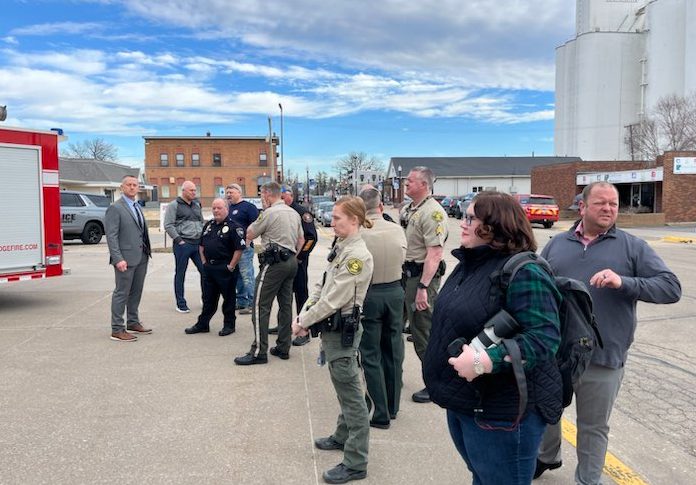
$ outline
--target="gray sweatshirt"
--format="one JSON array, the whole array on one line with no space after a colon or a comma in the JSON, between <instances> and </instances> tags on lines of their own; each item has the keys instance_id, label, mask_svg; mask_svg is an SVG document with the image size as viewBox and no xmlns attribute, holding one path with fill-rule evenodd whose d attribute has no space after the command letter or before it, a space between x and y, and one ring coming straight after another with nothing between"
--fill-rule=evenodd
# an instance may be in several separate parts
<instances>
[{"instance_id":1,"label":"gray sweatshirt","mask_svg":"<svg viewBox=\"0 0 696 485\"><path fill-rule=\"evenodd\" d=\"M188 243L195 244L199 243L204 223L200 202L195 198L189 205L180 196L176 199L169 203L165 214L164 227L167 233L173 240L175 244L179 244L182 240Z\"/></svg>"}]
</instances>

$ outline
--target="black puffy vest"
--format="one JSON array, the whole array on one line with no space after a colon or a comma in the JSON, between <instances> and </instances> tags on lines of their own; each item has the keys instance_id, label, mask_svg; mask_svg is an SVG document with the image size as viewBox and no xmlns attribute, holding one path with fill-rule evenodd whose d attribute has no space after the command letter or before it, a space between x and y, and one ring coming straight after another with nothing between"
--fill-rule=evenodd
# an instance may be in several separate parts
<instances>
[{"instance_id":1,"label":"black puffy vest","mask_svg":"<svg viewBox=\"0 0 696 485\"><path fill-rule=\"evenodd\" d=\"M461 261L445 283L435 302L430 336L423 364L424 379L432 400L443 408L489 420L514 421L518 414L519 394L512 370L491 374L485 374L470 382L460 377L448 362L447 346L455 339L461 337L471 340L481 331L485 322L501 308L498 277L494 274L500 270L509 256L488 246L481 246L473 249L457 249L451 253ZM562 392L561 378L555 359L540 362L533 368L525 371L528 388L528 404L525 414L536 408L547 423L556 423L562 412L561 398Z\"/></svg>"}]
</instances>

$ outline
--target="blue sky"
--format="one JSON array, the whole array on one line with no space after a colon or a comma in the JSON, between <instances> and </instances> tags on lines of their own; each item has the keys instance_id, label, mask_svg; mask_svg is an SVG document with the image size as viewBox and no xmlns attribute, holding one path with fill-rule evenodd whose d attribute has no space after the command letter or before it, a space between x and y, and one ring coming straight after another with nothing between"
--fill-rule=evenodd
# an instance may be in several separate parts
<instances>
[{"instance_id":1,"label":"blue sky","mask_svg":"<svg viewBox=\"0 0 696 485\"><path fill-rule=\"evenodd\" d=\"M574 3L570 0L355 0L343 2L308 0L4 0L0 20L0 105L8 104L8 125L41 128L62 127L72 142L99 136L118 146L121 162L141 167L144 154L143 135L204 135L265 136L270 114L274 131L280 134L280 102L284 108L285 166L295 172L331 170L335 162L355 150L387 162L391 156L516 156L553 154L554 49L574 35Z\"/></svg>"}]
</instances>

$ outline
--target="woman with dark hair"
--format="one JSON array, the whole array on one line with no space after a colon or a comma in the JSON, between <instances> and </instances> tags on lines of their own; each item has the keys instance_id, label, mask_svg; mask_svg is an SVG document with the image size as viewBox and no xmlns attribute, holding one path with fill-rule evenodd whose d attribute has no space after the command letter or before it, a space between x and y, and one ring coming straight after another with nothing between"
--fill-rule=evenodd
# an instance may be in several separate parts
<instances>
[{"instance_id":1,"label":"woman with dark hair","mask_svg":"<svg viewBox=\"0 0 696 485\"><path fill-rule=\"evenodd\" d=\"M358 318L373 274L373 258L360 235L361 227L371 228L373 224L366 216L366 207L362 199L357 197L348 197L337 201L333 209L331 224L337 237L336 242L328 257L328 266L321 281L317 284L304 307L293 323L293 337L307 337L308 328L312 327L321 333L321 363L327 363L340 406L336 429L331 436L315 439L315 446L322 450L343 450L343 461L333 468L324 472L322 476L326 483L344 483L365 478L367 465L369 442L369 415L363 389L357 354L363 330Z\"/></svg>"},{"instance_id":2,"label":"woman with dark hair","mask_svg":"<svg viewBox=\"0 0 696 485\"><path fill-rule=\"evenodd\" d=\"M561 299L551 277L535 264L527 264L515 275L503 297L500 290L498 276L505 262L516 253L536 250L534 235L522 208L510 195L486 190L476 196L467 209L461 224L461 247L452 253L460 261L443 287L435 303L432 328L424 363L424 377L432 400L447 410L448 425L453 442L472 473L474 485L521 485L530 483L535 469L537 452L546 424L557 422L562 412L561 397L562 383L554 355L560 343L558 309ZM447 346L462 336L469 343L483 330L486 323L503 310L516 321L519 329L512 338L519 347L527 384L527 406L520 411L520 395L506 347L498 345L479 351L467 344L461 345L461 355L450 357Z\"/></svg>"}]
</instances>

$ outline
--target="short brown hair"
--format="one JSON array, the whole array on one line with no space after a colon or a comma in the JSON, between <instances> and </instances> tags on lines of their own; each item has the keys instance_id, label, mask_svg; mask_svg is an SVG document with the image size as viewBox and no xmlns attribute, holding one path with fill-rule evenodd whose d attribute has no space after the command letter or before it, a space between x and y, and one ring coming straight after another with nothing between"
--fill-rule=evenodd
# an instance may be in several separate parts
<instances>
[{"instance_id":1,"label":"short brown hair","mask_svg":"<svg viewBox=\"0 0 696 485\"><path fill-rule=\"evenodd\" d=\"M476 195L472 201L475 216L482 222L476 229L476 234L483 239L488 240L491 247L507 254L513 254L525 251L536 251L537 247L532 228L521 205L511 195L495 191L484 191Z\"/></svg>"},{"instance_id":2,"label":"short brown hair","mask_svg":"<svg viewBox=\"0 0 696 485\"><path fill-rule=\"evenodd\" d=\"M356 216L358 219L359 225L369 229L373 227L372 221L366 218L366 207L364 201L359 197L345 197L335 202L334 207L342 207L342 211L351 216Z\"/></svg>"}]
</instances>

